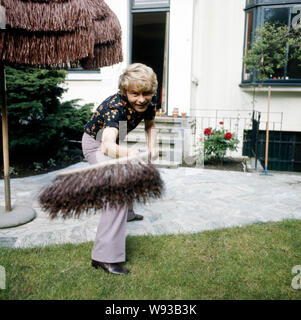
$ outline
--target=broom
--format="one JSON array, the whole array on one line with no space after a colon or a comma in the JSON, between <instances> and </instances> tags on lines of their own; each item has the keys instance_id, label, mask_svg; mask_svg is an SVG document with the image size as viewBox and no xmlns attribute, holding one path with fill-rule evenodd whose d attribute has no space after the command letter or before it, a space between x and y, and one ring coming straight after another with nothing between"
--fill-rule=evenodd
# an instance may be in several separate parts
<instances>
[{"instance_id":1,"label":"broom","mask_svg":"<svg viewBox=\"0 0 301 320\"><path fill-rule=\"evenodd\" d=\"M145 204L149 198L160 198L163 191L163 182L161 179L159 171L148 161L149 153L141 153L139 156L119 158L82 168L65 171L58 173L54 181L43 189L38 197L42 209L49 213L50 218L54 219L60 216L65 219L67 218L78 217L84 212L88 213L89 210L94 209L94 214L98 210L104 209L108 204L115 209L118 206L131 205L134 201Z\"/></svg>"}]
</instances>

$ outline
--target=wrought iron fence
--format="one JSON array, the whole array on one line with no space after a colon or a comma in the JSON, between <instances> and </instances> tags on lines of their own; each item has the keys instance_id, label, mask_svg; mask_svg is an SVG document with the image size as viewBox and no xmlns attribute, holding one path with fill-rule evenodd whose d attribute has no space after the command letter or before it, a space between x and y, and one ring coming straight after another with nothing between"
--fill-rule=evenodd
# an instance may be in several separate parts
<instances>
[{"instance_id":1,"label":"wrought iron fence","mask_svg":"<svg viewBox=\"0 0 301 320\"><path fill-rule=\"evenodd\" d=\"M274 122L271 127L269 134L268 170L288 171L301 172L301 132L287 132L282 130L283 113L279 113L278 116L279 120ZM257 168L257 159L264 168L265 157L266 135L266 115L259 112L254 112L252 119L253 124L251 130L246 130L244 140L243 155L255 158L255 168Z\"/></svg>"},{"instance_id":2,"label":"wrought iron fence","mask_svg":"<svg viewBox=\"0 0 301 320\"><path fill-rule=\"evenodd\" d=\"M301 132L293 132L271 131L270 134L269 145L268 162L268 166L269 170L288 171L301 172ZM265 131L258 131L257 148L256 157L263 165L265 158L265 153L266 135Z\"/></svg>"},{"instance_id":3,"label":"wrought iron fence","mask_svg":"<svg viewBox=\"0 0 301 320\"><path fill-rule=\"evenodd\" d=\"M223 126L225 130L230 132L235 133L240 142L237 151L230 151L227 153L227 157L241 157L243 148L245 134L243 133L247 130L251 130L253 126L252 120L253 110L217 109L219 110L193 108L192 113L195 119L195 143L198 144L200 138L203 138L204 131L206 128L210 128L214 129L219 127L221 122L223 122Z\"/></svg>"},{"instance_id":4,"label":"wrought iron fence","mask_svg":"<svg viewBox=\"0 0 301 320\"><path fill-rule=\"evenodd\" d=\"M255 168L257 168L258 160L264 168L265 154L266 133L267 119L267 113L250 110L226 110L222 109L214 110L210 110L194 108L193 113L195 120L195 144L197 145L206 128L217 128L222 120L225 129L236 134L240 142L237 152L229 152L226 156L234 157L247 156L255 159ZM282 130L283 116L283 112L272 112L270 115L270 122L269 126L270 134L269 144L268 167L270 170L293 171L301 171L301 132L285 132Z\"/></svg>"}]
</instances>

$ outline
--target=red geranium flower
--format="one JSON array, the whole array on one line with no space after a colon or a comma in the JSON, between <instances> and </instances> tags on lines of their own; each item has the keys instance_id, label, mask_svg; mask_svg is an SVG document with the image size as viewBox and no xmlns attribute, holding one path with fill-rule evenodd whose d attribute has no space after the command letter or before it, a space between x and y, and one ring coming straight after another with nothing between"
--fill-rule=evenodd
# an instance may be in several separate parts
<instances>
[{"instance_id":1,"label":"red geranium flower","mask_svg":"<svg viewBox=\"0 0 301 320\"><path fill-rule=\"evenodd\" d=\"M219 122L220 125L224 125L224 122Z\"/></svg>"},{"instance_id":2,"label":"red geranium flower","mask_svg":"<svg viewBox=\"0 0 301 320\"><path fill-rule=\"evenodd\" d=\"M231 140L232 138L232 134L229 132L227 132L224 137L226 140Z\"/></svg>"},{"instance_id":3,"label":"red geranium flower","mask_svg":"<svg viewBox=\"0 0 301 320\"><path fill-rule=\"evenodd\" d=\"M204 135L208 136L212 134L211 128L206 128L204 131Z\"/></svg>"}]
</instances>

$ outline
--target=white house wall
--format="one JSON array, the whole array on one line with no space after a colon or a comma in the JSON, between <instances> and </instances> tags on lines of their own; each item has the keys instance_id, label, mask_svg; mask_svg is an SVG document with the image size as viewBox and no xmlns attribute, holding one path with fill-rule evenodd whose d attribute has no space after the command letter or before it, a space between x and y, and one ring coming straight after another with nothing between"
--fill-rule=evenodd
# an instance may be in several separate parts
<instances>
[{"instance_id":1,"label":"white house wall","mask_svg":"<svg viewBox=\"0 0 301 320\"><path fill-rule=\"evenodd\" d=\"M245 0L226 0L228 1L214 0L207 1L201 0L195 0L194 35L194 48L192 74L193 87L192 92L192 112L196 109L228 109L248 107L249 100L239 87L241 79L244 32L244 12Z\"/></svg>"},{"instance_id":2,"label":"white house wall","mask_svg":"<svg viewBox=\"0 0 301 320\"><path fill-rule=\"evenodd\" d=\"M301 89L297 87L289 87L287 88L283 87L279 88L275 87L272 87L271 98L271 116L270 114L271 122L271 130L279 130L286 131L301 132ZM265 89L256 89L256 93L255 98L256 99L255 110L262 112L262 124L261 129L264 130L265 128L265 122L267 118L267 97L268 95L266 87ZM251 101L253 95L252 90L247 93ZM282 125L279 124L282 122Z\"/></svg>"},{"instance_id":3,"label":"white house wall","mask_svg":"<svg viewBox=\"0 0 301 320\"><path fill-rule=\"evenodd\" d=\"M180 113L185 112L190 115L191 95L191 78L192 58L193 10L194 0L170 0L170 31L169 52L168 103L168 112L170 116L174 108L178 108Z\"/></svg>"},{"instance_id":4,"label":"white house wall","mask_svg":"<svg viewBox=\"0 0 301 320\"><path fill-rule=\"evenodd\" d=\"M219 114L221 122L225 118L249 117L249 110L254 110L262 112L262 125L261 129L265 129L265 124L267 108L267 94L266 89L255 89L255 102L253 107L253 89L238 87L241 82L245 16L245 0L229 0L225 1L219 0L195 0L194 5L193 50L191 84L191 115L203 117L206 115L212 117ZM301 89L297 87L273 87L271 101L271 119L272 123L271 130L296 131L301 131Z\"/></svg>"},{"instance_id":5,"label":"white house wall","mask_svg":"<svg viewBox=\"0 0 301 320\"><path fill-rule=\"evenodd\" d=\"M216 110L224 110L224 117L250 117L250 113L253 109L253 89L238 87L241 81L245 15L245 0L170 0L169 70L168 83L168 108L170 116L173 108L179 108L180 113L185 112L191 116L216 115ZM69 89L62 99L66 100L82 99L82 103L93 103L97 105L117 90L118 77L129 62L130 42L130 0L105 0L117 15L122 25L124 62L111 67L102 68L100 74L87 72L77 73L69 73L66 84ZM271 113L271 119L275 130L279 130L277 123L282 121L282 131L301 131L301 89L297 87L276 88L272 87ZM256 89L254 110L263 112L262 119L266 119L267 95L266 90Z\"/></svg>"},{"instance_id":6,"label":"white house wall","mask_svg":"<svg viewBox=\"0 0 301 320\"><path fill-rule=\"evenodd\" d=\"M191 78L192 56L192 40L193 18L193 6L194 0L170 0L170 27L169 50L169 71L168 92L168 114L171 115L173 108L178 108L180 113L183 112L190 113L191 97ZM122 27L124 62L120 64L110 67L102 68L100 74L87 72L73 73L69 73L67 77L66 86L69 90L63 95L63 100L69 100L79 98L82 100L82 104L87 103L94 103L96 107L102 101L109 95L114 93L117 89L118 78L129 61L130 44L129 40L130 24L130 0L107 0L106 2L118 17Z\"/></svg>"}]
</instances>

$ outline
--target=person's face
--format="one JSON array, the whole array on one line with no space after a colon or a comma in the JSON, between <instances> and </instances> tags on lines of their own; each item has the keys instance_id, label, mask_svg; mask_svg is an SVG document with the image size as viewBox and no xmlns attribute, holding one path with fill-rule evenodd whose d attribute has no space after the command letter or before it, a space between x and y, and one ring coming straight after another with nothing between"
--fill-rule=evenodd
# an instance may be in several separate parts
<instances>
[{"instance_id":1,"label":"person's face","mask_svg":"<svg viewBox=\"0 0 301 320\"><path fill-rule=\"evenodd\" d=\"M138 90L136 87L132 86L133 87L129 87L126 93L127 94L127 98L132 107L138 112L142 113L142 112L146 111L148 106L152 99L153 95L153 93L144 91L142 90Z\"/></svg>"}]
</instances>

